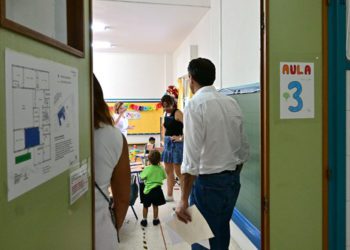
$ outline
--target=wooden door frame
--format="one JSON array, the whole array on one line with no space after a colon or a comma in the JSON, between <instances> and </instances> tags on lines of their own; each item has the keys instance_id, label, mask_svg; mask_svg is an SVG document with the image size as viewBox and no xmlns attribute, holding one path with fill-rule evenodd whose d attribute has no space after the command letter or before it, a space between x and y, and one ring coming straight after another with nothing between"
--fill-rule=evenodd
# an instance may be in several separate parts
<instances>
[{"instance_id":1,"label":"wooden door frame","mask_svg":"<svg viewBox=\"0 0 350 250\"><path fill-rule=\"evenodd\" d=\"M270 235L269 212L270 195L269 192L269 99L268 82L269 76L268 72L269 68L268 45L268 8L269 0L260 0L260 23L261 27L260 32L260 44L261 48L260 61L261 100L260 102L261 110L261 164L261 233L261 249L266 250L270 249Z\"/></svg>"},{"instance_id":2,"label":"wooden door frame","mask_svg":"<svg viewBox=\"0 0 350 250\"><path fill-rule=\"evenodd\" d=\"M95 248L95 187L94 182L95 184L94 161L94 108L93 75L93 53L92 46L89 46L89 52L90 60L89 58L90 78L90 115L91 113L90 120L91 124L90 128L91 148L90 153L91 165L90 163L91 169L91 181L90 185L91 195L91 216L92 220L91 222L92 228L91 233L92 231L92 249L94 250ZM89 0L89 7L88 5L89 11L88 10L89 16L89 24L88 22L89 27L91 27L93 20L93 0ZM90 28L89 30L89 43L91 43L93 38L92 30Z\"/></svg>"}]
</instances>

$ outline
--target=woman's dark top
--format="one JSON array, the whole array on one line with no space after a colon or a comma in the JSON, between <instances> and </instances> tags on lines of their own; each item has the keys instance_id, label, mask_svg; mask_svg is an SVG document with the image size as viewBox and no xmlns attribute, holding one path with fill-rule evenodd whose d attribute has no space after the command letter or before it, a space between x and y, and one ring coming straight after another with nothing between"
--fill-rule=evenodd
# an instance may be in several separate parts
<instances>
[{"instance_id":1,"label":"woman's dark top","mask_svg":"<svg viewBox=\"0 0 350 250\"><path fill-rule=\"evenodd\" d=\"M175 112L179 109L175 109L169 116L165 116L164 123L165 124L163 124L166 130L165 132L165 136L176 136L183 135L183 123L175 119Z\"/></svg>"}]
</instances>

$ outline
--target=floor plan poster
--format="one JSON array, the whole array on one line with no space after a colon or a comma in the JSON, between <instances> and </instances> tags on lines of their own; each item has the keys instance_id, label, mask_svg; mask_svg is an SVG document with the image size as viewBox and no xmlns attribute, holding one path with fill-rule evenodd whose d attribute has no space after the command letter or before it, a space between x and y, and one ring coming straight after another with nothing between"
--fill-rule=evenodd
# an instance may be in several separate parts
<instances>
[{"instance_id":1,"label":"floor plan poster","mask_svg":"<svg viewBox=\"0 0 350 250\"><path fill-rule=\"evenodd\" d=\"M13 199L56 176L75 163L79 162L79 144L78 137L79 133L78 112L78 73L77 69L50 61L15 52L7 49L6 54L6 108L7 130L7 159L8 181L8 201Z\"/></svg>"}]
</instances>

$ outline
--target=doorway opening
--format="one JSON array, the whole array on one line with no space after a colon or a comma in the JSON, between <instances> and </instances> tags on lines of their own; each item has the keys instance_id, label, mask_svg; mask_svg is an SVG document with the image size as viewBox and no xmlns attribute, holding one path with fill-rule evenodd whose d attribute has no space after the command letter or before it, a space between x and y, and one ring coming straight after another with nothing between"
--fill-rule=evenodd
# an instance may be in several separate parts
<instances>
[{"instance_id":1,"label":"doorway opening","mask_svg":"<svg viewBox=\"0 0 350 250\"><path fill-rule=\"evenodd\" d=\"M267 99L265 91L266 87L266 45L265 22L265 0L257 0L253 2L239 1L235 3L229 0L212 1L208 0L196 1L163 0L137 1L113 1L93 0L93 70L100 81L107 101L112 106L117 100L128 104L129 111L135 116L129 121L136 128L128 131L128 142L131 148L145 144L150 136L155 137L157 142L161 142L161 127L158 119L146 120L147 108L158 110L157 104L169 85L175 85L179 90L180 108L185 108L187 102L191 97L187 81L187 65L192 58L206 57L216 64L217 76L214 86L222 93L236 99L241 106L245 119L245 125L251 149L251 158L241 173L241 191L232 218L233 230L243 235L252 249L268 249L268 208L267 135ZM122 235L121 240L131 238L131 233L138 232L135 225L127 234ZM132 213L127 225L136 224L139 229L139 223L134 221ZM165 244L171 243L165 234ZM155 128L150 129L151 124L156 124ZM248 18L244 13L251 13ZM244 245L243 249L251 249Z\"/></svg>"}]
</instances>

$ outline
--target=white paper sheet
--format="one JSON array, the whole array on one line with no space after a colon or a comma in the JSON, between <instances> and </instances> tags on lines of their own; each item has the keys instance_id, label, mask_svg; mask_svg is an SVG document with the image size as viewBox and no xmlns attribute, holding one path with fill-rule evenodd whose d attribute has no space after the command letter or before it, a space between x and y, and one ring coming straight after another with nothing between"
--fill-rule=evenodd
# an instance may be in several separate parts
<instances>
[{"instance_id":1,"label":"white paper sheet","mask_svg":"<svg viewBox=\"0 0 350 250\"><path fill-rule=\"evenodd\" d=\"M196 206L192 206L188 208L189 215L191 215L192 221L186 224L178 220L175 216L165 224L171 229L168 233L170 237L178 243L179 243L177 236L181 237L182 239L190 245L196 243L198 243L208 247L207 240L214 236L209 226L204 218Z\"/></svg>"},{"instance_id":2,"label":"white paper sheet","mask_svg":"<svg viewBox=\"0 0 350 250\"><path fill-rule=\"evenodd\" d=\"M88 191L88 177L87 164L82 165L82 166L71 173L70 174L70 203L71 205L77 200L85 193Z\"/></svg>"},{"instance_id":3,"label":"white paper sheet","mask_svg":"<svg viewBox=\"0 0 350 250\"><path fill-rule=\"evenodd\" d=\"M164 230L167 234L167 235L170 240L170 244L173 245L175 245L184 242L184 240L175 232L168 226L168 222L169 222L175 218L176 220L176 216L174 212L172 215L173 216L167 216L167 217L162 219L164 228L166 230Z\"/></svg>"}]
</instances>

